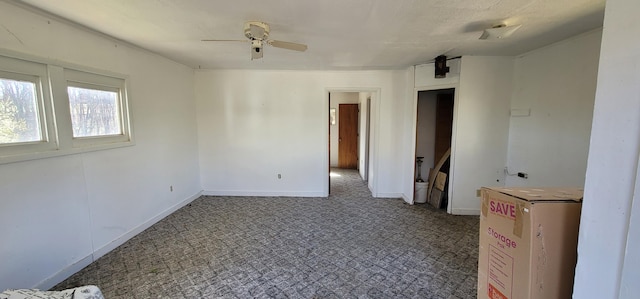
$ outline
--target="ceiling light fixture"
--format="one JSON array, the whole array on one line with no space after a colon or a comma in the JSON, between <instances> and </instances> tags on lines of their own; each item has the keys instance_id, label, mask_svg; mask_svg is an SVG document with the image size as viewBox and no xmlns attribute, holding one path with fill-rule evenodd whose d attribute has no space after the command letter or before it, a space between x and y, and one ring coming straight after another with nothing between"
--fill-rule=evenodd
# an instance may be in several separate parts
<instances>
[{"instance_id":1,"label":"ceiling light fixture","mask_svg":"<svg viewBox=\"0 0 640 299\"><path fill-rule=\"evenodd\" d=\"M506 26L506 24L499 24L485 30L479 39L483 40L492 39L501 39L506 38L512 35L515 31L519 29L522 25L518 25Z\"/></svg>"},{"instance_id":2,"label":"ceiling light fixture","mask_svg":"<svg viewBox=\"0 0 640 299\"><path fill-rule=\"evenodd\" d=\"M252 41L251 39L251 60L257 59L261 59L263 56L263 48L262 41L257 39L253 39Z\"/></svg>"},{"instance_id":3,"label":"ceiling light fixture","mask_svg":"<svg viewBox=\"0 0 640 299\"><path fill-rule=\"evenodd\" d=\"M263 58L264 45L268 45L273 47L302 52L307 51L307 45L291 42L281 41L269 39L270 30L270 26L264 22L256 21L250 21L245 23L244 28L244 34L247 40L238 40L216 39L204 39L201 41L230 42L244 42L249 41L251 44L251 60L259 59Z\"/></svg>"}]
</instances>

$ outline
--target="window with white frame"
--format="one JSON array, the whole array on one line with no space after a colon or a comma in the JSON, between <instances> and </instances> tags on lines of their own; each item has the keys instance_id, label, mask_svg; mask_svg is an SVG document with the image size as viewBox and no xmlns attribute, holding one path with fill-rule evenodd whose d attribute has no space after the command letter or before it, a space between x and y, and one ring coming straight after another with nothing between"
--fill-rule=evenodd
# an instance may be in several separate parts
<instances>
[{"instance_id":1,"label":"window with white frame","mask_svg":"<svg viewBox=\"0 0 640 299\"><path fill-rule=\"evenodd\" d=\"M132 145L132 139L125 77L96 71L80 70L76 67L68 67L53 65L38 59L25 59L0 55L0 164L66 154Z\"/></svg>"},{"instance_id":2,"label":"window with white frame","mask_svg":"<svg viewBox=\"0 0 640 299\"><path fill-rule=\"evenodd\" d=\"M69 100L69 104L74 138L122 135L122 127L120 122L119 99L119 90L105 90L101 88L89 87L79 84L73 84L83 86L83 87L70 85L67 89Z\"/></svg>"},{"instance_id":3,"label":"window with white frame","mask_svg":"<svg viewBox=\"0 0 640 299\"><path fill-rule=\"evenodd\" d=\"M38 95L39 91L37 87L39 84L39 77L5 72L0 72L0 144L8 144L38 142L43 141L42 123L41 118Z\"/></svg>"},{"instance_id":4,"label":"window with white frame","mask_svg":"<svg viewBox=\"0 0 640 299\"><path fill-rule=\"evenodd\" d=\"M0 56L0 95L0 156L14 156L32 152L45 152L57 149L55 130L53 122L51 102L46 100L50 98L47 69L45 64L38 63L12 58Z\"/></svg>"},{"instance_id":5,"label":"window with white frame","mask_svg":"<svg viewBox=\"0 0 640 299\"><path fill-rule=\"evenodd\" d=\"M127 100L125 90L125 79L74 70L65 70L65 77L67 84L66 90L68 99L72 130L73 142L76 147L81 146L122 142L130 140Z\"/></svg>"}]
</instances>

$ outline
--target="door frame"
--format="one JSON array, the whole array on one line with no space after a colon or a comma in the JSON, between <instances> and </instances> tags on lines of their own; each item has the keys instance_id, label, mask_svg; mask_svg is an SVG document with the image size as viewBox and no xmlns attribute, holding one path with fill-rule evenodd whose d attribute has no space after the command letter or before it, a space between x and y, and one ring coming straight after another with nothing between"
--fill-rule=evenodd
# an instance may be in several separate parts
<instances>
[{"instance_id":1,"label":"door frame","mask_svg":"<svg viewBox=\"0 0 640 299\"><path fill-rule=\"evenodd\" d=\"M454 197L453 183L455 179L454 167L455 163L455 153L457 129L457 124L459 104L459 83L452 83L450 84L446 84L418 87L414 88L413 113L412 132L413 130L411 148L413 165L410 169L409 182L411 185L409 190L413 190L412 194L407 194L410 200L410 204L414 204L415 196L415 178L416 170L415 161L417 141L417 120L418 98L419 91L434 91L446 89L454 89L454 95L453 119L452 128L451 145L450 168L448 178L448 194L447 213L451 214L453 205Z\"/></svg>"},{"instance_id":2,"label":"door frame","mask_svg":"<svg viewBox=\"0 0 640 299\"><path fill-rule=\"evenodd\" d=\"M364 147L364 151L365 155L359 155L359 168L366 168L366 176L363 180L367 181L367 185L373 197L377 197L377 189L378 185L377 178L378 169L377 156L377 150L379 109L381 94L381 88L363 87L364 88L351 87L345 88L335 87L330 88L325 88L324 100L323 119L329 120L330 98L330 93L345 92L369 93L369 99L366 99L368 106L363 108L360 102L360 117L365 116L365 119L359 122L364 121L364 129L361 125L359 131L361 135L359 139L359 147ZM323 138L324 149L326 153L324 156L325 160L323 164L326 168L322 170L324 179L323 183L323 188L325 196L329 196L330 186L330 179L329 175L330 171L330 139L329 134L331 126L326 123L322 125L324 133ZM360 141L364 138L364 142Z\"/></svg>"},{"instance_id":3,"label":"door frame","mask_svg":"<svg viewBox=\"0 0 640 299\"><path fill-rule=\"evenodd\" d=\"M369 125L371 121L371 95L368 95L365 101L366 103L366 107L360 109L363 111L361 115L364 114L365 119L364 122L366 126L363 130L365 131L365 135L360 138L364 138L364 142L363 147L364 145L363 153L364 153L362 158L365 162L359 170L364 181L368 183L369 173L369 160L370 150L369 152L370 146L370 137L369 137L371 129Z\"/></svg>"}]
</instances>

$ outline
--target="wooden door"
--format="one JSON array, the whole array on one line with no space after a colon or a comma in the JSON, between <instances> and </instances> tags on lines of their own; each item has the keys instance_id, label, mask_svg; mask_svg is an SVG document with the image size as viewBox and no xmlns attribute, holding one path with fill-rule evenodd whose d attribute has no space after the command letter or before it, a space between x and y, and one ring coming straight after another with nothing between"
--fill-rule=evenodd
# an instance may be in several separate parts
<instances>
[{"instance_id":1,"label":"wooden door","mask_svg":"<svg viewBox=\"0 0 640 299\"><path fill-rule=\"evenodd\" d=\"M453 116L454 94L437 94L436 113L436 127L435 136L434 159L434 165L436 165L440 159L447 151L451 146Z\"/></svg>"},{"instance_id":2,"label":"wooden door","mask_svg":"<svg viewBox=\"0 0 640 299\"><path fill-rule=\"evenodd\" d=\"M338 146L338 168L357 169L358 167L358 104L339 104L338 121L338 129L339 133L338 138L339 143Z\"/></svg>"}]
</instances>

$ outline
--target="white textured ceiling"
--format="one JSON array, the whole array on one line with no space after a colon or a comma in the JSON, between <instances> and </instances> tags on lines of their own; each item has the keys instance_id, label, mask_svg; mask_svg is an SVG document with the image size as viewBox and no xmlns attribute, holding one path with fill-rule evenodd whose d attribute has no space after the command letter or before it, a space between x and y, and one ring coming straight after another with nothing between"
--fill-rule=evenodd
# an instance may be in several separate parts
<instances>
[{"instance_id":1,"label":"white textured ceiling","mask_svg":"<svg viewBox=\"0 0 640 299\"><path fill-rule=\"evenodd\" d=\"M26 4L135 45L195 68L282 69L317 69L321 70L362 69L393 69L429 62L442 53L448 56L473 55L517 55L602 26L605 0L314 0L71 0L21 0ZM302 53L269 47L264 48L264 59L251 61L249 44L236 42L202 42L201 39L243 39L243 23L250 20L259 20L271 25L271 39L308 44L308 50ZM478 40L483 29L500 22L523 25L511 38L502 40Z\"/></svg>"}]
</instances>

